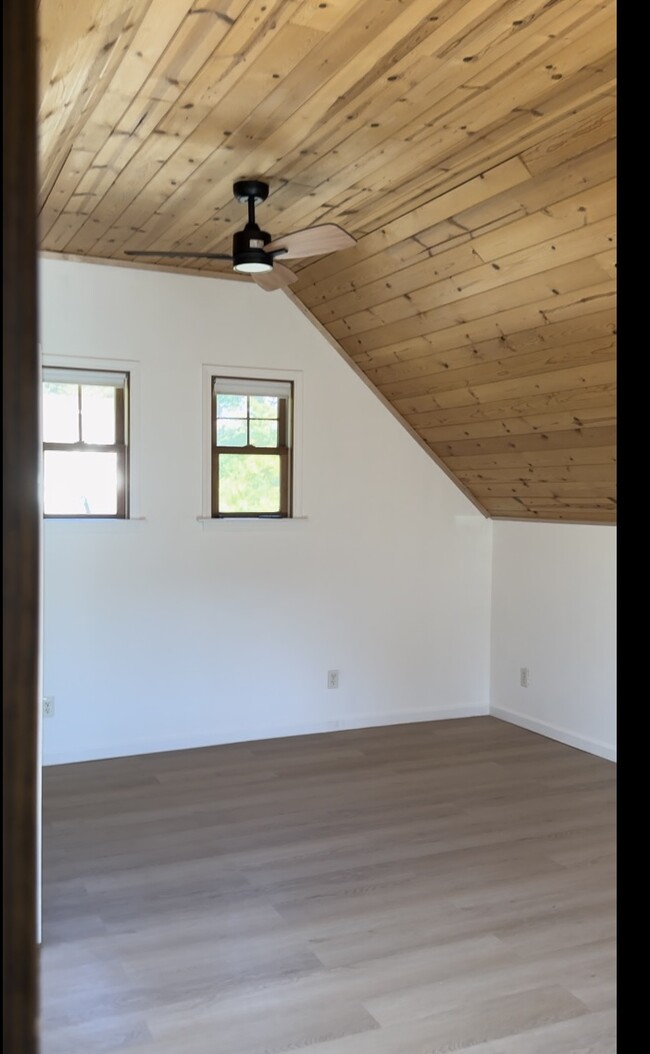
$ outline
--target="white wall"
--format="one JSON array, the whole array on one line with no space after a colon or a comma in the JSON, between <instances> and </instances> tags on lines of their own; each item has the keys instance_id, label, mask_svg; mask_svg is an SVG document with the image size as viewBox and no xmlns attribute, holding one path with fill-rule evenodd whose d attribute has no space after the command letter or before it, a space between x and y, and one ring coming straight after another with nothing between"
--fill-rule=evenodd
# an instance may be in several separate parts
<instances>
[{"instance_id":1,"label":"white wall","mask_svg":"<svg viewBox=\"0 0 650 1054\"><path fill-rule=\"evenodd\" d=\"M493 570L491 712L497 716L608 758L616 758L615 702L615 622L616 528L607 526L497 522L493 523ZM520 668L529 668L529 687L520 687Z\"/></svg>"},{"instance_id":2,"label":"white wall","mask_svg":"<svg viewBox=\"0 0 650 1054\"><path fill-rule=\"evenodd\" d=\"M55 716L44 723L45 764L310 731L488 712L492 524L478 513L287 298L248 284L44 259L41 270L41 338L43 355L139 361L139 523L96 524L46 521L44 532L44 693L55 697ZM304 371L303 521L201 525L202 431L201 384L203 363ZM340 669L340 689L326 689L327 669Z\"/></svg>"}]
</instances>

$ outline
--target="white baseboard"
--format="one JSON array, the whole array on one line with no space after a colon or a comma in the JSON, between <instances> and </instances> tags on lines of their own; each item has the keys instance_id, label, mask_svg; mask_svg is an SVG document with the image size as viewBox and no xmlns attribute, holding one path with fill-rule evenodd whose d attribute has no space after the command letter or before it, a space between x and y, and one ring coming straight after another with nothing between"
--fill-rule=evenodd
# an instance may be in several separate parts
<instances>
[{"instance_id":1,"label":"white baseboard","mask_svg":"<svg viewBox=\"0 0 650 1054\"><path fill-rule=\"evenodd\" d=\"M616 747L604 743L590 738L578 735L568 730L549 723L525 716L511 710L496 706L491 706L489 711L491 716L513 724L584 751L612 761L616 761Z\"/></svg>"},{"instance_id":2,"label":"white baseboard","mask_svg":"<svg viewBox=\"0 0 650 1054\"><path fill-rule=\"evenodd\" d=\"M489 715L489 706L485 703L414 711L353 715L349 717L291 724L263 728L218 730L211 733L178 736L157 740L149 740L132 743L91 745L68 751L44 751L43 766L74 763L227 744L332 732L336 731L483 716Z\"/></svg>"}]
</instances>

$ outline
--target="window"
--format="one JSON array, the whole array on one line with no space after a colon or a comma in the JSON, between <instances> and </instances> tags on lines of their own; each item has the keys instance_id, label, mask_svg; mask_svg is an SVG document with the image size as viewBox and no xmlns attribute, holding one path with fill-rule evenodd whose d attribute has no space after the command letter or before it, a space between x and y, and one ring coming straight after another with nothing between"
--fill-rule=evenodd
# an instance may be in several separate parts
<instances>
[{"instance_id":1,"label":"window","mask_svg":"<svg viewBox=\"0 0 650 1054\"><path fill-rule=\"evenodd\" d=\"M129 374L125 372L46 367L43 371L42 400L43 446L43 503L45 517L102 517L125 518L129 515L128 486L129 463L128 450L128 432Z\"/></svg>"},{"instance_id":2,"label":"window","mask_svg":"<svg viewBox=\"0 0 650 1054\"><path fill-rule=\"evenodd\" d=\"M292 515L292 476L293 382L219 377L211 376L211 517L261 517L286 518Z\"/></svg>"}]
</instances>

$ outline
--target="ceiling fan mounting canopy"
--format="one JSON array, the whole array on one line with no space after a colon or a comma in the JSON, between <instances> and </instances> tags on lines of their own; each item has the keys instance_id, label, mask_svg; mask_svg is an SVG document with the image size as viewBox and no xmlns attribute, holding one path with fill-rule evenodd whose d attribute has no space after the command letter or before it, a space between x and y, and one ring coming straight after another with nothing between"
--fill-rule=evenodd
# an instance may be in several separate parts
<instances>
[{"instance_id":1,"label":"ceiling fan mounting canopy","mask_svg":"<svg viewBox=\"0 0 650 1054\"><path fill-rule=\"evenodd\" d=\"M269 185L263 181L253 180L239 180L234 183L233 188L233 195L238 202L244 204L252 197L256 205L262 203L267 199L269 192Z\"/></svg>"},{"instance_id":2,"label":"ceiling fan mounting canopy","mask_svg":"<svg viewBox=\"0 0 650 1054\"><path fill-rule=\"evenodd\" d=\"M188 258L232 261L234 272L249 274L260 287L268 291L287 287L298 280L298 276L283 264L274 262L277 255L290 259L297 259L326 254L353 246L356 240L336 224L323 224L293 232L278 239L272 239L270 234L260 228L256 221L255 206L265 201L269 193L269 185L261 180L246 179L236 181L233 186L233 193L236 200L248 207L248 221L243 229L233 234L232 255L222 253L148 249L144 250L125 250L126 255L133 256L167 258Z\"/></svg>"}]
</instances>

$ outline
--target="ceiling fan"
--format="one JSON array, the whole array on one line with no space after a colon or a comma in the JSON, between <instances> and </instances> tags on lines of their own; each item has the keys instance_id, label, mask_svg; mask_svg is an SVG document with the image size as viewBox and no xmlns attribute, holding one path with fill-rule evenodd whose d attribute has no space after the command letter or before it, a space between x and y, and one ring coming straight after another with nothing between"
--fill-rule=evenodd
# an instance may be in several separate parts
<instances>
[{"instance_id":1,"label":"ceiling fan","mask_svg":"<svg viewBox=\"0 0 650 1054\"><path fill-rule=\"evenodd\" d=\"M243 230L234 233L232 255L206 252L155 250L125 250L126 255L142 257L189 258L232 261L234 272L249 274L262 289L269 291L285 288L297 280L298 276L283 264L276 262L276 257L283 256L286 260L326 254L350 247L356 243L353 237L336 224L325 224L299 230L273 241L269 233L260 229L255 218L255 206L266 200L269 192L269 184L256 180L241 180L234 183L233 190L235 200L248 206L248 221Z\"/></svg>"}]
</instances>

